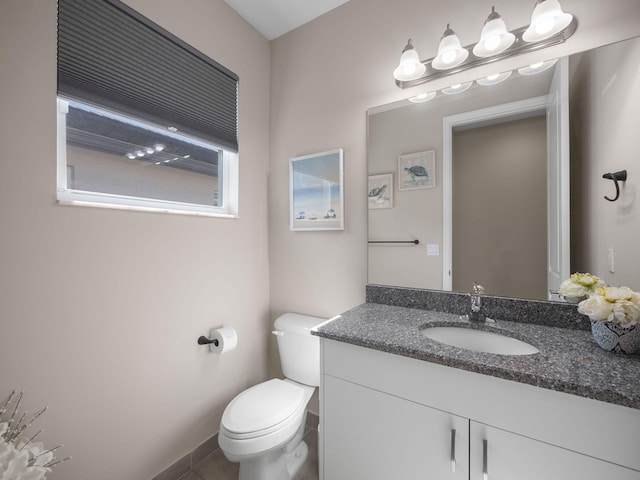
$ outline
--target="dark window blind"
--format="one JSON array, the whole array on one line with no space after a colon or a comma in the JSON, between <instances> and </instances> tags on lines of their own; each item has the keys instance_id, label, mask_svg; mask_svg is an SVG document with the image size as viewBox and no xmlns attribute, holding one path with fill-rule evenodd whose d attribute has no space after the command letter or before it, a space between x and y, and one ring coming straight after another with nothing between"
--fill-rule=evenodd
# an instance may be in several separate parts
<instances>
[{"instance_id":1,"label":"dark window blind","mask_svg":"<svg viewBox=\"0 0 640 480\"><path fill-rule=\"evenodd\" d=\"M58 94L87 101L168 127L175 127L181 132L197 136L237 152L237 100L238 76L118 0L58 0Z\"/></svg>"}]
</instances>

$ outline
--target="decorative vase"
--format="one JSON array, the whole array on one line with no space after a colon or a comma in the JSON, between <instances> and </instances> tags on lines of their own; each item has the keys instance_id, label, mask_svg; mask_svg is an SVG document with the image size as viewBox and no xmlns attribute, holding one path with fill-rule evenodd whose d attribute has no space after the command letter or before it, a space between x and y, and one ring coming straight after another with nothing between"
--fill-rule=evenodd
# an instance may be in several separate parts
<instances>
[{"instance_id":1,"label":"decorative vase","mask_svg":"<svg viewBox=\"0 0 640 480\"><path fill-rule=\"evenodd\" d=\"M564 296L563 298L567 304L568 303L573 304L577 304L582 301L588 298L588 296L576 297L568 296Z\"/></svg>"},{"instance_id":2,"label":"decorative vase","mask_svg":"<svg viewBox=\"0 0 640 480\"><path fill-rule=\"evenodd\" d=\"M637 353L640 349L640 329L638 325L624 326L611 322L591 320L591 327L593 338L600 347L608 351L612 351L616 353L633 354Z\"/></svg>"}]
</instances>

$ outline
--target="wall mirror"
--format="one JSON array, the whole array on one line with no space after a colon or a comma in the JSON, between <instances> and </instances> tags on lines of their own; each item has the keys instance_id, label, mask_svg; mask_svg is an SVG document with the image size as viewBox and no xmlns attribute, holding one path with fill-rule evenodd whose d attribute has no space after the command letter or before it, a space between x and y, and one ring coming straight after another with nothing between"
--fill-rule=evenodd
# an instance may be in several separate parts
<instances>
[{"instance_id":1,"label":"wall mirror","mask_svg":"<svg viewBox=\"0 0 640 480\"><path fill-rule=\"evenodd\" d=\"M640 138L636 131L640 121L640 37L565 57L536 75L515 71L504 81L495 85L485 79L452 90L467 90L455 95L440 92L424 103L398 102L368 110L368 169L369 181L368 283L373 284L468 292L475 281L484 285L489 295L545 300L559 298L550 294L566 276L576 271L595 273L610 284L640 289L640 260L635 248L640 237L640 214L637 209L636 192L640 170L637 166ZM620 197L613 203L603 197L615 197L615 187L602 175L627 169L628 179L620 184ZM434 165L410 165L398 159L430 157L432 151L435 155ZM416 188L405 188L414 179Z\"/></svg>"}]
</instances>

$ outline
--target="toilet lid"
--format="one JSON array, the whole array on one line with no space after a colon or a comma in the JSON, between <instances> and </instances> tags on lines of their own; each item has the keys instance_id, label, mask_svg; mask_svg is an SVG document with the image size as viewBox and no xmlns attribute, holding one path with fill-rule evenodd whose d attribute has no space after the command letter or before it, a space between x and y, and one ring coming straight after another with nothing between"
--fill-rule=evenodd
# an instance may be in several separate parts
<instances>
[{"instance_id":1,"label":"toilet lid","mask_svg":"<svg viewBox=\"0 0 640 480\"><path fill-rule=\"evenodd\" d=\"M252 387L241 393L232 400L224 411L221 423L226 430L233 433L250 433L268 429L284 421L301 408L305 398L305 393L304 389L279 379L273 379Z\"/></svg>"}]
</instances>

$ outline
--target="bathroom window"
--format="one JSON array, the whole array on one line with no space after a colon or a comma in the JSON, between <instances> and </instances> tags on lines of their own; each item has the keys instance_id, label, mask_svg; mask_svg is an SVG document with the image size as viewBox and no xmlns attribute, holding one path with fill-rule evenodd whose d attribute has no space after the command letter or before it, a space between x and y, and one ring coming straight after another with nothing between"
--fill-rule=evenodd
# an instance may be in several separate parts
<instances>
[{"instance_id":1,"label":"bathroom window","mask_svg":"<svg viewBox=\"0 0 640 480\"><path fill-rule=\"evenodd\" d=\"M219 216L237 216L238 168L237 111L238 76L152 22L119 0L58 0L58 140L57 199L63 203Z\"/></svg>"}]
</instances>

